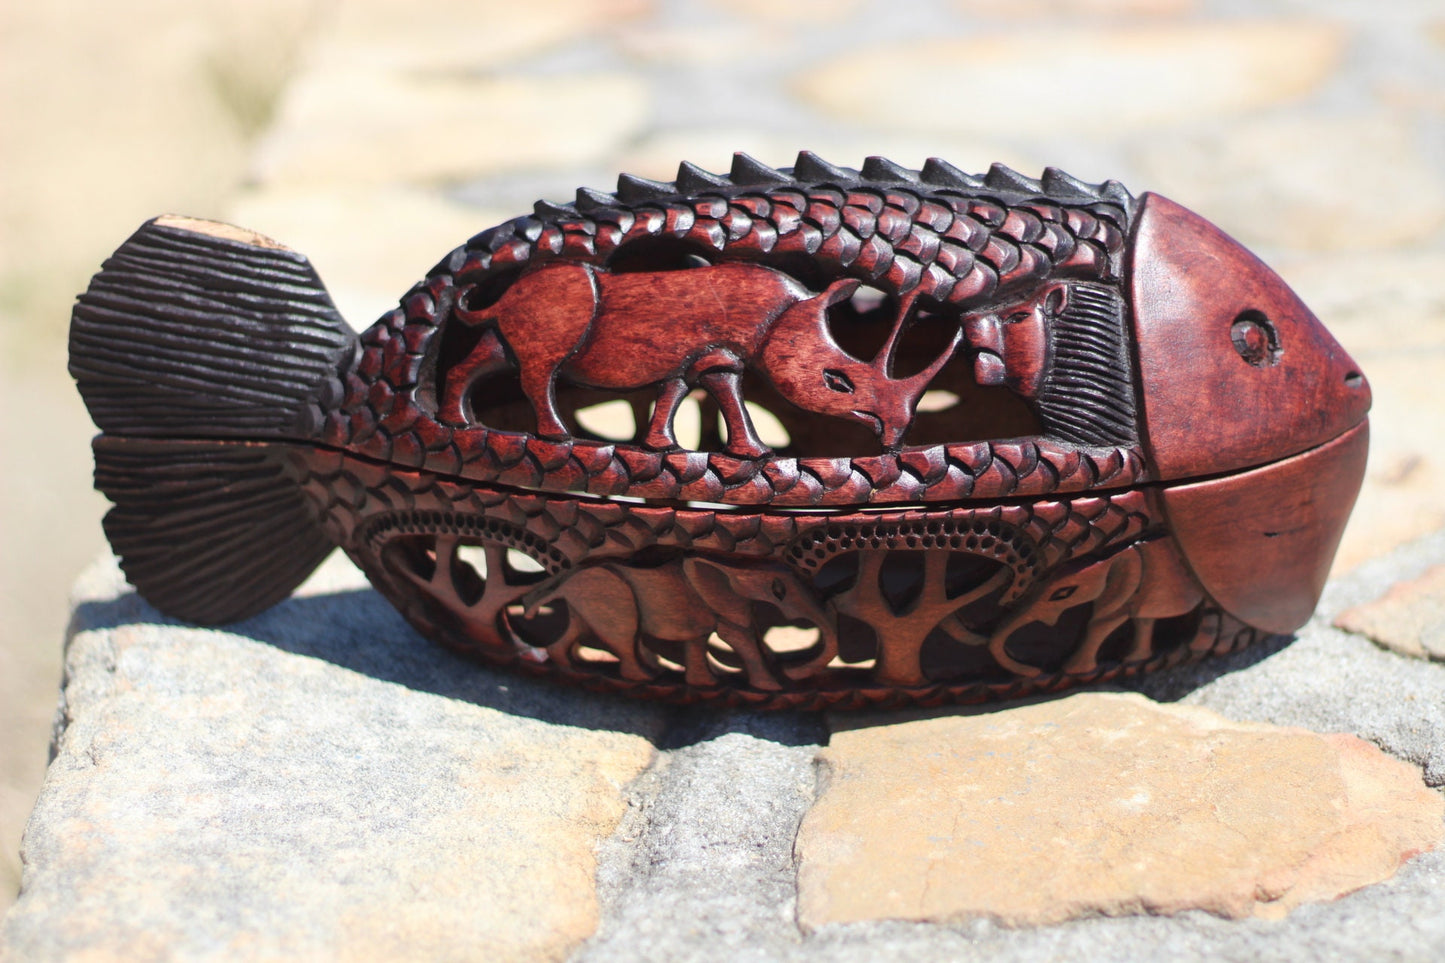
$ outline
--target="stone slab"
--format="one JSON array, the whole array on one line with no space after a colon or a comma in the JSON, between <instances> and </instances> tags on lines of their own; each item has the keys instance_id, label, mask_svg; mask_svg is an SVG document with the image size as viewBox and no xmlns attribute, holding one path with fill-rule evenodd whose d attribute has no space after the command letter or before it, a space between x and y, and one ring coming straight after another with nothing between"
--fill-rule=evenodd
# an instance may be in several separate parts
<instances>
[{"instance_id":1,"label":"stone slab","mask_svg":"<svg viewBox=\"0 0 1445 963\"><path fill-rule=\"evenodd\" d=\"M477 668L419 640L343 558L335 557L291 601L225 632L171 624L128 591L110 559L83 578L69 649L57 753L24 840L22 892L0 931L0 953L23 959L562 959L596 928L595 849L624 815L623 787L651 762L662 716L648 706L597 698Z\"/></svg>"},{"instance_id":2,"label":"stone slab","mask_svg":"<svg viewBox=\"0 0 1445 963\"><path fill-rule=\"evenodd\" d=\"M820 723L805 716L780 721L694 710L681 717L654 766L631 788L629 814L602 852L603 923L577 957L590 963L675 960L720 961L748 960L869 963L879 960L949 959L968 963L1077 959L1134 963L1139 959L1300 961L1383 958L1424 963L1445 957L1445 851L1438 849L1407 861L1392 878L1333 900L1301 905L1282 920L1227 919L1197 910L1166 916L1095 917L1042 927L1008 928L988 919L943 924L895 921L831 923L806 934L788 917L796 907L778 881L792 855L782 824L802 819L810 801L796 790L814 748L799 745ZM1361 566L1349 579L1330 583L1319 615L1291 641L1282 640L1224 659L1148 677L1135 685L1156 700L1211 709L1235 719L1352 733L1409 762L1433 788L1445 785L1445 667L1386 653L1366 640L1328 626L1333 615L1445 560L1444 530ZM1034 815L1041 821L1052 818L1054 806L1040 806Z\"/></svg>"},{"instance_id":3,"label":"stone slab","mask_svg":"<svg viewBox=\"0 0 1445 963\"><path fill-rule=\"evenodd\" d=\"M1342 30L1319 21L1251 21L1042 29L1025 33L985 33L934 41L917 39L869 50L868 62L888 65L886 70L861 69L858 53L852 49L799 75L795 88L805 103L829 115L883 128L939 132L968 131L994 137L1002 134L1112 136L1175 124L1185 119L1179 105L1188 104L1188 119L1241 113L1288 103L1315 91L1339 65L1347 37ZM987 77L987 84L964 84L972 96L962 96L959 77Z\"/></svg>"},{"instance_id":4,"label":"stone slab","mask_svg":"<svg viewBox=\"0 0 1445 963\"><path fill-rule=\"evenodd\" d=\"M1403 655L1445 661L1445 566L1434 566L1419 577L1398 582L1378 599L1349 608L1334 619L1335 627L1364 635L1385 648Z\"/></svg>"},{"instance_id":5,"label":"stone slab","mask_svg":"<svg viewBox=\"0 0 1445 963\"><path fill-rule=\"evenodd\" d=\"M396 955L467 956L480 938L516 939L494 955L589 961L706 960L874 961L880 959L1033 960L1044 958L1304 961L1325 958L1438 959L1445 951L1445 857L1439 850L1411 859L1390 879L1330 902L1304 904L1280 921L1223 919L1206 913L1089 919L1013 930L988 920L939 924L883 921L826 924L807 934L797 922L795 834L814 797L814 758L831 738L820 716L663 709L586 695L465 664L418 638L353 573L334 585L308 585L303 595L229 633L208 633L171 624L118 588L113 566L104 571L110 600L92 590L80 605L66 697L70 724L26 844L27 892L0 928L0 951L22 959L75 958L88 948L100 956L174 957ZM1371 563L1328 588L1320 613L1294 640L1141 680L1137 687L1156 699L1210 708L1236 719L1355 733L1417 767L1433 787L1445 784L1445 666L1397 656L1328 624L1333 615L1445 560L1445 531ZM151 854L190 837L196 865L177 881L153 883L144 860L107 864L106 881L78 900L74 884L114 852L76 819L108 814L177 831L165 847L149 831ZM363 919L347 917L361 941L310 901L292 905L302 888L396 888L428 881ZM115 680L147 680L144 695L190 707L190 714L162 713L168 723L108 737L121 703L143 695ZM147 737L168 760L139 783L117 786L110 768ZM570 914L534 899L538 865L576 883ZM188 761L219 746L260 751L267 770L233 757L202 775ZM344 840L313 838L279 816L299 809L305 830L350 820ZM249 712L247 694L282 710L242 727L222 716ZM529 903L477 899L496 874ZM591 802L570 809L548 799L580 783ZM205 682L180 669L188 652L206 655ZM305 707L339 704L329 690L352 693L337 720ZM322 813L305 811L335 782L339 801ZM422 857L421 827L452 844ZM527 849L529 879L508 875L516 849ZM540 812L516 821L507 802L540 804ZM470 846L485 853L464 873L456 872ZM154 638L113 642L122 626ZM477 759L471 782L461 781L462 759ZM272 803L219 807L220 797ZM173 770L188 780L173 786L156 775ZM1055 818L1057 807L1040 805L1035 819ZM120 802L80 788L92 781ZM476 745L464 755L454 744L464 736ZM431 912L432 926L403 930ZM319 742L325 758L305 761Z\"/></svg>"},{"instance_id":6,"label":"stone slab","mask_svg":"<svg viewBox=\"0 0 1445 963\"><path fill-rule=\"evenodd\" d=\"M1280 918L1305 901L1328 900L1390 877L1404 860L1436 847L1444 834L1445 799L1422 783L1419 771L1353 736L1234 722L1200 707L1160 705L1135 694L1085 693L1023 706L892 723L881 721L837 731L820 757L822 788L799 833L799 919L806 930L837 922L888 919L958 922L983 917L1017 928L1092 916L1163 915L1199 910L1230 918Z\"/></svg>"}]
</instances>

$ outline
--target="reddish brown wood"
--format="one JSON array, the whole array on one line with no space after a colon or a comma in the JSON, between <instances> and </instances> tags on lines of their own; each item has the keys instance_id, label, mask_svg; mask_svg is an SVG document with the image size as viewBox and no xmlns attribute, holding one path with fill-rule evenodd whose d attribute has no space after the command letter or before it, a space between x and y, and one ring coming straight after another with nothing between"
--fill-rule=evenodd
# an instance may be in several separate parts
<instances>
[{"instance_id":1,"label":"reddish brown wood","mask_svg":"<svg viewBox=\"0 0 1445 963\"><path fill-rule=\"evenodd\" d=\"M674 700L807 708L1002 698L1163 668L1297 628L1312 610L1363 471L1369 391L1359 371L1280 279L1215 228L1169 201L1048 171L1037 181L1000 167L975 177L934 159L917 172L874 158L855 171L805 153L781 171L741 155L727 176L683 164L674 184L622 176L615 194L587 191L472 237L360 337L350 334L305 258L253 233L191 219L163 218L141 227L81 295L72 324L72 370L97 424L97 485L115 502L106 531L138 589L170 613L207 623L241 618L285 596L332 545L341 545L420 631L479 658L609 691ZM610 428L593 417L607 401L623 419Z\"/></svg>"},{"instance_id":2,"label":"reddish brown wood","mask_svg":"<svg viewBox=\"0 0 1445 963\"><path fill-rule=\"evenodd\" d=\"M1363 478L1368 450L1368 425L1362 423L1329 443L1265 467L1197 483L1165 486L1161 492L1172 530L1204 588L1231 613L1269 632L1290 632L1307 621L1325 584L1331 563Z\"/></svg>"},{"instance_id":3,"label":"reddish brown wood","mask_svg":"<svg viewBox=\"0 0 1445 963\"><path fill-rule=\"evenodd\" d=\"M1147 660L1153 652L1155 624L1160 620L1188 615L1201 608L1206 598L1186 567L1174 542L1166 538L1151 537L1138 540L1102 557L1091 557L1061 566L1054 573L1034 586L1003 622L994 629L989 640L990 654L1002 665L1021 675L1032 676L1046 671L1040 666L1021 662L1009 654L1008 643L1019 628L1031 624L1057 626L1066 613L1084 604L1092 605L1092 613L1081 641L1062 666L1064 673L1091 673L1099 667L1100 651L1113 632L1132 623L1132 640L1122 659L1125 663Z\"/></svg>"},{"instance_id":4,"label":"reddish brown wood","mask_svg":"<svg viewBox=\"0 0 1445 963\"><path fill-rule=\"evenodd\" d=\"M1050 329L1053 322L1062 315L1068 299L1068 288L1061 284L1045 285L1025 300L999 306L994 310L964 315L963 324L969 347L974 354L974 374L978 384L1003 386L1022 398L1033 400L1038 398L1049 359Z\"/></svg>"},{"instance_id":5,"label":"reddish brown wood","mask_svg":"<svg viewBox=\"0 0 1445 963\"><path fill-rule=\"evenodd\" d=\"M1147 193L1142 199L1133 249L1132 285L1141 388L1148 431L1145 446L1157 479L1169 480L1194 478L1260 465L1330 441L1362 422L1371 404L1370 390L1358 367L1313 314L1272 270L1213 225L1165 198Z\"/></svg>"},{"instance_id":6,"label":"reddish brown wood","mask_svg":"<svg viewBox=\"0 0 1445 963\"><path fill-rule=\"evenodd\" d=\"M681 271L614 274L578 264L553 262L526 273L495 303L472 311L465 306L472 288L462 287L454 317L465 326L492 326L517 359L522 390L536 415L538 437L566 441L572 434L556 409L556 382L560 375L579 386L624 391L656 389L654 409L641 443L649 449L678 450L672 426L676 410L692 386L700 385L712 395L728 428L728 454L756 460L771 453L757 436L743 403L740 382L745 367L755 366L782 396L805 411L858 421L879 435L884 447L896 449L913 416L916 403L963 335L957 331L947 349L921 372L906 379L891 376L898 338L912 321L909 299L892 323L892 335L870 363L857 360L838 346L827 326L825 310L852 295L860 283L850 277L833 282L824 293L813 294L783 273L752 263L730 263ZM493 373L502 359L499 340L484 336L477 349L447 372L442 416L462 425L481 415L466 399L479 376Z\"/></svg>"}]
</instances>

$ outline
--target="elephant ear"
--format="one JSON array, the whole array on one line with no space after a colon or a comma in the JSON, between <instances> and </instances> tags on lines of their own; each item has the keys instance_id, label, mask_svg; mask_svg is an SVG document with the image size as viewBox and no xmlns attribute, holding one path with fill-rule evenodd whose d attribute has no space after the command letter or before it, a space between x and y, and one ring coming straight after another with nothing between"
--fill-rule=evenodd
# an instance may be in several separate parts
<instances>
[{"instance_id":1,"label":"elephant ear","mask_svg":"<svg viewBox=\"0 0 1445 963\"><path fill-rule=\"evenodd\" d=\"M734 595L730 582L725 572L718 566L704 560L689 557L683 560L683 573L688 583L710 607L715 607L722 597Z\"/></svg>"},{"instance_id":2,"label":"elephant ear","mask_svg":"<svg viewBox=\"0 0 1445 963\"><path fill-rule=\"evenodd\" d=\"M748 584L747 574L742 570L728 568L702 559L686 558L683 562L683 573L689 585L712 611L727 620L744 625L749 621L750 605L748 599L755 597Z\"/></svg>"}]
</instances>

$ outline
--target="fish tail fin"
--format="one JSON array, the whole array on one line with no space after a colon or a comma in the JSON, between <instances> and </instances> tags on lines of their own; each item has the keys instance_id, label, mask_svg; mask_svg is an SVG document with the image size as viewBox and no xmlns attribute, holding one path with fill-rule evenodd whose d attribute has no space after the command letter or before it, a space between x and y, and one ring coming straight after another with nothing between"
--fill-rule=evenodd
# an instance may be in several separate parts
<instances>
[{"instance_id":1,"label":"fish tail fin","mask_svg":"<svg viewBox=\"0 0 1445 963\"><path fill-rule=\"evenodd\" d=\"M341 406L346 371L354 361L357 338L342 319L307 259L263 237L226 225L180 217L161 217L145 224L105 262L74 308L70 333L70 370L101 435L95 440L96 486L115 505L105 518L106 533L130 581L153 605L178 618L212 624L242 619L282 600L334 547L303 489L306 455L319 438L326 412Z\"/></svg>"},{"instance_id":2,"label":"fish tail fin","mask_svg":"<svg viewBox=\"0 0 1445 963\"><path fill-rule=\"evenodd\" d=\"M303 451L296 446L141 439L101 435L94 440L95 484L113 503L102 525L129 581L150 603L171 616L202 624L222 624L251 616L285 599L335 547L302 487L307 473Z\"/></svg>"},{"instance_id":3,"label":"fish tail fin","mask_svg":"<svg viewBox=\"0 0 1445 963\"><path fill-rule=\"evenodd\" d=\"M357 339L338 312L307 258L262 236L216 222L167 215L145 223L105 263L74 307L70 332L70 371L97 426L106 433L152 437L315 440L326 411L341 404L344 373L355 355Z\"/></svg>"}]
</instances>

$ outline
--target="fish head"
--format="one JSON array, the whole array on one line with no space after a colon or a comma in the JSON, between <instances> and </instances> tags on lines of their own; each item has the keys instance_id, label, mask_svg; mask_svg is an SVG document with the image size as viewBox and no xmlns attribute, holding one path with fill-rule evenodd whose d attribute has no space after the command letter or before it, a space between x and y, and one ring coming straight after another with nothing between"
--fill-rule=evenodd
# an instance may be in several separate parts
<instances>
[{"instance_id":1,"label":"fish head","mask_svg":"<svg viewBox=\"0 0 1445 963\"><path fill-rule=\"evenodd\" d=\"M1356 363L1277 274L1213 224L1162 196L1144 194L1136 221L1129 274L1148 457L1158 480L1197 478L1266 464L1330 442L1364 421L1371 403L1370 386Z\"/></svg>"},{"instance_id":2,"label":"fish head","mask_svg":"<svg viewBox=\"0 0 1445 963\"><path fill-rule=\"evenodd\" d=\"M1306 622L1316 605L1363 478L1368 444L1369 385L1359 367L1281 278L1217 227L1165 198L1146 193L1136 224L1130 283L1145 429L1143 442L1175 540L1203 588L1227 613L1268 632L1289 632Z\"/></svg>"}]
</instances>

